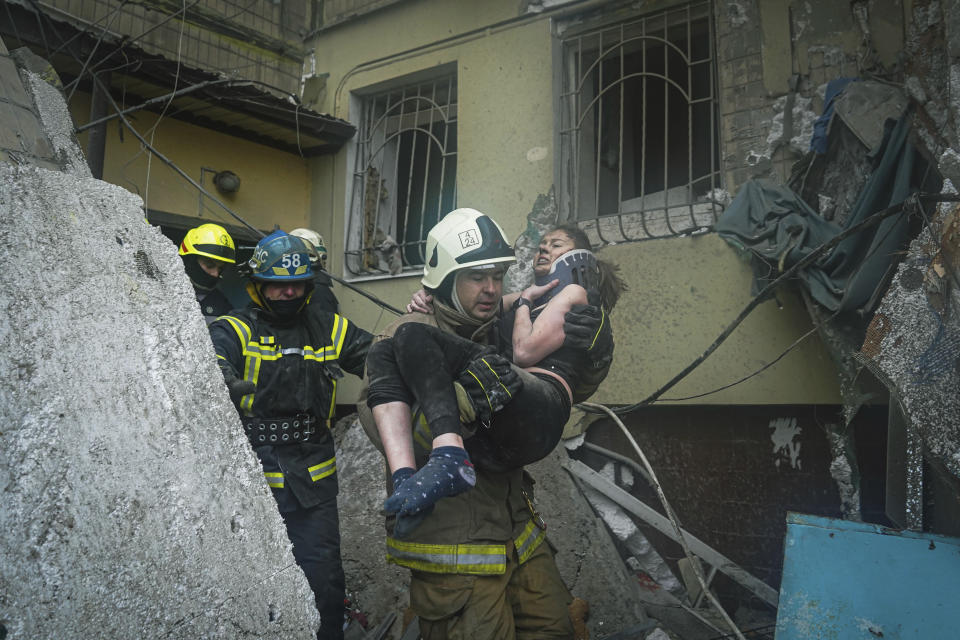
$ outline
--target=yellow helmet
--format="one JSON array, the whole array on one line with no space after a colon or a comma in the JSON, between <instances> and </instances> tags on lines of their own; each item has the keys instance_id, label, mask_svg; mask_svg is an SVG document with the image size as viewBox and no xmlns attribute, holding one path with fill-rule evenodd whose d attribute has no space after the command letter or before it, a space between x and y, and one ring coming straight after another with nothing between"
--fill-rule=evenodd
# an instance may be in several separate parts
<instances>
[{"instance_id":1,"label":"yellow helmet","mask_svg":"<svg viewBox=\"0 0 960 640\"><path fill-rule=\"evenodd\" d=\"M234 241L226 230L221 226L210 222L189 230L186 234L179 248L179 255L184 256L194 255L228 263L234 265L236 253Z\"/></svg>"}]
</instances>

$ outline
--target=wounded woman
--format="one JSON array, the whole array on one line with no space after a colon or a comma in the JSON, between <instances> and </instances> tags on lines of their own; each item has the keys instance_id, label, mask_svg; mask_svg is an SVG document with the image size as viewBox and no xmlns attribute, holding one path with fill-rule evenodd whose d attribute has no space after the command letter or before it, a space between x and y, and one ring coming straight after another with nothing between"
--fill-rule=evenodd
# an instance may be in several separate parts
<instances>
[{"instance_id":1,"label":"wounded woman","mask_svg":"<svg viewBox=\"0 0 960 640\"><path fill-rule=\"evenodd\" d=\"M562 225L544 235L534 263L535 283L519 294L504 296L501 307L508 309L494 325L496 347L486 346L427 324L412 322L401 325L392 337L372 346L367 363L370 386L367 403L373 412L386 451L395 489L384 505L385 511L407 515L425 510L441 498L463 492L475 484L472 463L492 471L504 471L535 462L551 452L559 440L573 403L589 398L608 371L613 347L608 315L624 287L613 266L595 259L586 236L576 225ZM570 346L565 333L565 315L575 306L589 303L601 309L593 337L585 346ZM423 279L441 312L449 305L460 307L459 298L469 296L471 273L483 268L504 270L502 262L459 270L448 288L429 288L429 274ZM417 402L433 438L430 459L418 472L414 467L408 408ZM427 243L428 254L437 234L432 230ZM415 296L414 307L423 307L424 298ZM402 423L404 439L396 437ZM395 412L398 405L406 411Z\"/></svg>"}]
</instances>

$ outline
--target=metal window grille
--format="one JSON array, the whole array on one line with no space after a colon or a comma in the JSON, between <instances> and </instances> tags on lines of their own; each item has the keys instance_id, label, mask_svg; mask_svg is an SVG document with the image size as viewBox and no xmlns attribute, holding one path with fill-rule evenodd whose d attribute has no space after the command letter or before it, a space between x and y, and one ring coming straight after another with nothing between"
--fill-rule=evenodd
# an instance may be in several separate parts
<instances>
[{"instance_id":1,"label":"metal window grille","mask_svg":"<svg viewBox=\"0 0 960 640\"><path fill-rule=\"evenodd\" d=\"M454 209L456 201L457 110L456 94L457 83L456 74L412 84L364 98L352 188L350 214L347 227L346 267L353 276L372 276L418 270L424 264L426 234L444 214Z\"/></svg>"},{"instance_id":2,"label":"metal window grille","mask_svg":"<svg viewBox=\"0 0 960 640\"><path fill-rule=\"evenodd\" d=\"M713 19L710 2L697 2L614 24L579 30L567 28L562 37L560 205L565 218L579 222L596 243L610 243L689 234L711 228L723 207L713 201L720 178Z\"/></svg>"}]
</instances>

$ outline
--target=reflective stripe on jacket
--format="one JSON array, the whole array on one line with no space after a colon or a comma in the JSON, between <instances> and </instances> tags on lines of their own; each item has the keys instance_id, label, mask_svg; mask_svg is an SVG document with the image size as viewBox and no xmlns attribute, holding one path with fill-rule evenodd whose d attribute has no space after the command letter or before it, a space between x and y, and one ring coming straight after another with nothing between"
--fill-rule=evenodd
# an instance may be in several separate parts
<instances>
[{"instance_id":1,"label":"reflective stripe on jacket","mask_svg":"<svg viewBox=\"0 0 960 640\"><path fill-rule=\"evenodd\" d=\"M507 555L515 547L520 563L524 563L546 539L545 530L536 526L534 516L524 494L532 495L533 479L521 469L498 474L477 468L477 486L461 494L438 501L432 513L404 540L387 537L387 561L413 570L434 573L483 575L504 574ZM420 415L417 411L413 436L418 464L423 464L429 454L432 437L428 425L419 420ZM357 408L362 425L373 443L382 450L372 413L366 406L366 379ZM391 336L402 322L416 321L450 330L436 315L408 314L386 328L377 338Z\"/></svg>"},{"instance_id":2,"label":"reflective stripe on jacket","mask_svg":"<svg viewBox=\"0 0 960 640\"><path fill-rule=\"evenodd\" d=\"M366 354L373 336L339 315L309 305L294 318L282 321L254 305L219 318L209 327L220 367L230 374L254 383L255 391L240 398L237 409L243 417L264 418L294 416L305 413L315 415L317 435L306 442L276 446L267 444L254 447L263 467L265 480L272 490L281 512L311 507L337 494L336 461L334 443L328 427L335 410L337 383L345 371L362 377Z\"/></svg>"},{"instance_id":3,"label":"reflective stripe on jacket","mask_svg":"<svg viewBox=\"0 0 960 640\"><path fill-rule=\"evenodd\" d=\"M506 569L507 555L509 551L507 544L434 544L403 541L387 537L387 558L388 562L414 570L432 573L443 573L477 575L503 574ZM532 518L518 537L513 542L520 564L526 561L537 547L545 540L546 531L537 527Z\"/></svg>"}]
</instances>

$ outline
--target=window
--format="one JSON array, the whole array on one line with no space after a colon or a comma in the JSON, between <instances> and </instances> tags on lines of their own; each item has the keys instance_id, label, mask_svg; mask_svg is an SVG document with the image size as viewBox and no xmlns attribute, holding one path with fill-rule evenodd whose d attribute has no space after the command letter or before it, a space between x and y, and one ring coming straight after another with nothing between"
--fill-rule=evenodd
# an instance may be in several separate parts
<instances>
[{"instance_id":1,"label":"window","mask_svg":"<svg viewBox=\"0 0 960 640\"><path fill-rule=\"evenodd\" d=\"M583 28L571 26L561 33L562 55L560 157L560 205L565 218L578 221L601 242L619 242L695 232L711 226L722 208L709 198L719 183L719 154L712 14L709 2L700 2L602 27Z\"/></svg>"},{"instance_id":2,"label":"window","mask_svg":"<svg viewBox=\"0 0 960 640\"><path fill-rule=\"evenodd\" d=\"M444 214L455 208L456 198L457 110L457 78L454 72L442 76L359 97L361 116L352 183L350 212L347 225L346 268L354 276L394 275L406 271L419 271L424 263L426 234Z\"/></svg>"}]
</instances>

